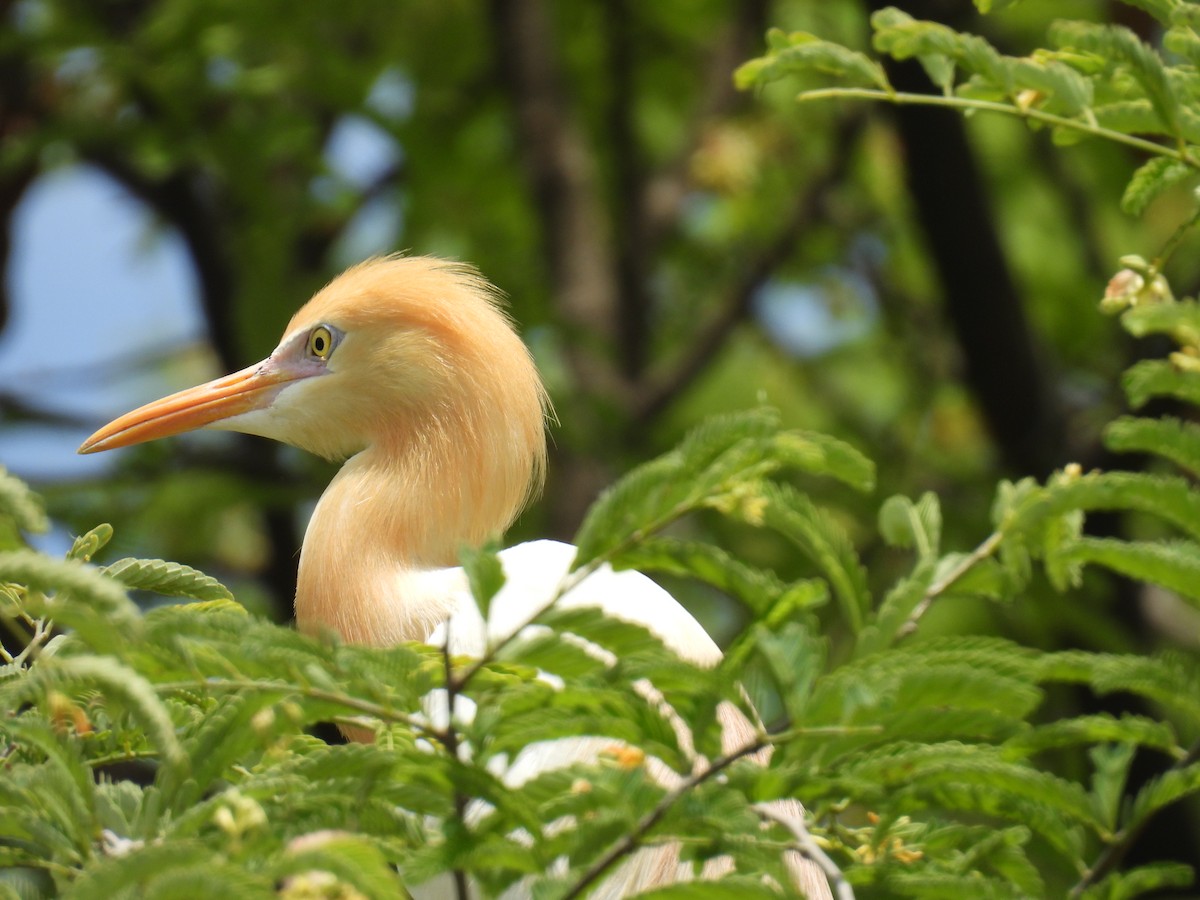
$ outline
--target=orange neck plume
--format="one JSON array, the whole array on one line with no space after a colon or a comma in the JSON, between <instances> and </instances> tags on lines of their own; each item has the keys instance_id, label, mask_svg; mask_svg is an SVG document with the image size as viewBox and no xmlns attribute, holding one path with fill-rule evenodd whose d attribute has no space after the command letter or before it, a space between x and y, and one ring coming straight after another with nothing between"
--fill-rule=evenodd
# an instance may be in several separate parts
<instances>
[{"instance_id":1,"label":"orange neck plume","mask_svg":"<svg viewBox=\"0 0 1200 900\"><path fill-rule=\"evenodd\" d=\"M423 640L448 612L448 595L422 590L420 575L455 565L460 550L499 536L525 504L529 488L529 463L514 459L505 460L442 435L414 435L407 446L372 445L352 458L341 469L319 501L311 519L301 555L296 600L297 623L303 631L312 632L331 627L349 642L387 646L400 641Z\"/></svg>"},{"instance_id":2,"label":"orange neck plume","mask_svg":"<svg viewBox=\"0 0 1200 900\"><path fill-rule=\"evenodd\" d=\"M301 555L296 602L297 625L309 633L332 627L347 641L387 646L403 640L424 640L449 611L450 592L428 577L456 564L460 550L500 536L541 486L545 462L545 394L530 355L498 307L488 285L469 271L426 260L393 259L360 273L355 269L334 283L341 288L332 300L320 293L296 318L305 320L350 321L342 355L361 354L361 371L375 373L369 383L347 385L350 405L369 389L388 391L386 409L353 416L362 449L348 460L323 495L311 519ZM390 264L404 270L405 301L389 303L391 348L386 355L372 345L353 346L353 317L339 314L340 298L385 293L364 280ZM403 355L414 340L422 354Z\"/></svg>"}]
</instances>

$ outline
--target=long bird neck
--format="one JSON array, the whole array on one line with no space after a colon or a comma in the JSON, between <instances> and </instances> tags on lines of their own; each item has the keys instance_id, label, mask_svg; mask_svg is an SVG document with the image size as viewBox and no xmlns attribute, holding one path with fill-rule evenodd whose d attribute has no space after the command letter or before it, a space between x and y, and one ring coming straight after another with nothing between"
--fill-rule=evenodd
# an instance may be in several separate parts
<instances>
[{"instance_id":1,"label":"long bird neck","mask_svg":"<svg viewBox=\"0 0 1200 900\"><path fill-rule=\"evenodd\" d=\"M455 429L415 431L409 436L371 446L349 459L323 494L310 521L301 555L296 600L297 623L303 632L314 633L331 628L349 642L386 646L402 641L422 640L450 613L452 579L437 577L455 564L461 547L479 545L504 530L523 504L529 483L529 461L509 458L501 451L480 452L481 448L450 437Z\"/></svg>"}]
</instances>

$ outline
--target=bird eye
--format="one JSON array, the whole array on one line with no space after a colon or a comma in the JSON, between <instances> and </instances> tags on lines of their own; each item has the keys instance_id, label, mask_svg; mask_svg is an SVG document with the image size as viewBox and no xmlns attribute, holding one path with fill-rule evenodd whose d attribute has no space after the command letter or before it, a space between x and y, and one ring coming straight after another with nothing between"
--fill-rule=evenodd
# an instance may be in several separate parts
<instances>
[{"instance_id":1,"label":"bird eye","mask_svg":"<svg viewBox=\"0 0 1200 900\"><path fill-rule=\"evenodd\" d=\"M328 358L332 351L334 342L332 333L328 327L322 325L313 329L308 338L307 350L310 356L323 360Z\"/></svg>"}]
</instances>

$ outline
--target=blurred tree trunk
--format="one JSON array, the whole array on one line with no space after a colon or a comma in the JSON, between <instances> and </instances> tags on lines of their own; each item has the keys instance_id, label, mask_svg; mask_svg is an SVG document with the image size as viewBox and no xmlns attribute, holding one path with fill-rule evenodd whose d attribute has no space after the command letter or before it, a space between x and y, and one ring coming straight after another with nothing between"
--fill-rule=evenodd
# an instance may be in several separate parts
<instances>
[{"instance_id":1,"label":"blurred tree trunk","mask_svg":"<svg viewBox=\"0 0 1200 900\"><path fill-rule=\"evenodd\" d=\"M1022 301L1000 242L991 201L984 187L960 112L911 106L892 110L905 156L903 171L942 291L946 314L960 348L966 381L974 395L1006 467L1016 473L1042 477L1066 461L1062 411L1036 340L1029 327ZM896 4L917 18L945 21L953 27L971 27L953 21L964 17L962 9L938 0L912 0L899 4L870 0L873 11ZM928 92L933 87L916 60L901 64L885 63L892 83L901 91Z\"/></svg>"}]
</instances>

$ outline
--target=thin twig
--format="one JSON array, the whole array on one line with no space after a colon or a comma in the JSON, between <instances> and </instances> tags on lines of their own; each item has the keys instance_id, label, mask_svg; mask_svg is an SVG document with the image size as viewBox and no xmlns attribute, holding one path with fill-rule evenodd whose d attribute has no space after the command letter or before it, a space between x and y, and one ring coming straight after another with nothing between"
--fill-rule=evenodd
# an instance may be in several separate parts
<instances>
[{"instance_id":1,"label":"thin twig","mask_svg":"<svg viewBox=\"0 0 1200 900\"><path fill-rule=\"evenodd\" d=\"M1096 884L1120 864L1125 855L1147 827L1153 815L1146 815L1129 827L1120 830L1107 845L1093 864L1084 873L1068 894L1068 898L1079 898L1090 887ZM1170 767L1167 772L1180 770L1200 760L1200 739L1192 744L1187 753Z\"/></svg>"},{"instance_id":2,"label":"thin twig","mask_svg":"<svg viewBox=\"0 0 1200 900\"><path fill-rule=\"evenodd\" d=\"M457 690L454 680L449 647L451 622L446 621L446 639L442 649L442 655L445 675L447 702L447 722L443 740L446 751L456 762L460 760L458 735L454 727L454 711L457 694ZM469 900L469 888L465 872L457 866L452 872L457 900ZM453 799L456 820L465 831L466 823L466 812L468 800L455 785Z\"/></svg>"},{"instance_id":3,"label":"thin twig","mask_svg":"<svg viewBox=\"0 0 1200 900\"><path fill-rule=\"evenodd\" d=\"M1161 273L1163 268L1185 237L1200 221L1200 208L1192 216L1179 225L1164 245L1154 260L1151 267L1152 273Z\"/></svg>"},{"instance_id":4,"label":"thin twig","mask_svg":"<svg viewBox=\"0 0 1200 900\"><path fill-rule=\"evenodd\" d=\"M826 854L809 833L802 816L783 816L764 806L756 806L756 812L762 817L773 821L789 829L795 838L797 851L816 865L821 870L838 900L855 900L855 896L852 888L835 862Z\"/></svg>"},{"instance_id":5,"label":"thin twig","mask_svg":"<svg viewBox=\"0 0 1200 900\"><path fill-rule=\"evenodd\" d=\"M0 662L19 667L24 665L31 655L35 655L42 645L52 636L54 625L51 620L44 618L33 619L23 608L18 608L13 616L5 617L3 621L9 629L24 645L21 651L14 655L0 644ZM32 631L22 634L17 625L18 620L29 626Z\"/></svg>"},{"instance_id":6,"label":"thin twig","mask_svg":"<svg viewBox=\"0 0 1200 900\"><path fill-rule=\"evenodd\" d=\"M161 753L157 750L146 750L142 751L130 750L129 751L117 753L85 760L84 764L90 768L100 768L111 765L142 760L157 760Z\"/></svg>"},{"instance_id":7,"label":"thin twig","mask_svg":"<svg viewBox=\"0 0 1200 900\"><path fill-rule=\"evenodd\" d=\"M277 692L283 694L297 694L311 699L335 704L386 722L396 722L412 729L424 737L445 743L445 732L413 716L376 703L329 690L265 680L228 678L216 680L200 679L162 683L155 686L156 691L162 694L184 691L244 691Z\"/></svg>"},{"instance_id":8,"label":"thin twig","mask_svg":"<svg viewBox=\"0 0 1200 900\"><path fill-rule=\"evenodd\" d=\"M1045 125L1062 128L1113 141L1153 154L1177 160L1193 168L1200 168L1200 162L1182 150L1083 121L1051 114L1035 108L1024 108L999 102L973 99L961 97L860 88L829 88L801 92L796 98L800 103L833 99L861 99L887 102L902 106L909 105L942 107L963 111L987 111L1035 121Z\"/></svg>"},{"instance_id":9,"label":"thin twig","mask_svg":"<svg viewBox=\"0 0 1200 900\"><path fill-rule=\"evenodd\" d=\"M580 878L563 896L563 900L570 900L581 896L615 864L642 846L643 839L662 819L676 803L690 791L712 778L738 760L757 753L771 743L764 735L754 741L731 753L716 759L705 769L688 777L675 788L664 795L652 810L646 813L631 831L627 832L587 869Z\"/></svg>"},{"instance_id":10,"label":"thin twig","mask_svg":"<svg viewBox=\"0 0 1200 900\"><path fill-rule=\"evenodd\" d=\"M935 599L944 593L956 582L978 563L994 554L1004 539L1005 533L1000 530L995 531L973 551L961 559L957 564L930 587L920 601L914 608L908 619L897 633L897 638L903 638L916 631L919 619L923 616Z\"/></svg>"},{"instance_id":11,"label":"thin twig","mask_svg":"<svg viewBox=\"0 0 1200 900\"><path fill-rule=\"evenodd\" d=\"M31 655L35 655L42 645L51 635L53 631L53 624L51 620L39 618L33 623L34 631L27 644L11 661L15 665L19 666L24 665L26 661Z\"/></svg>"}]
</instances>

